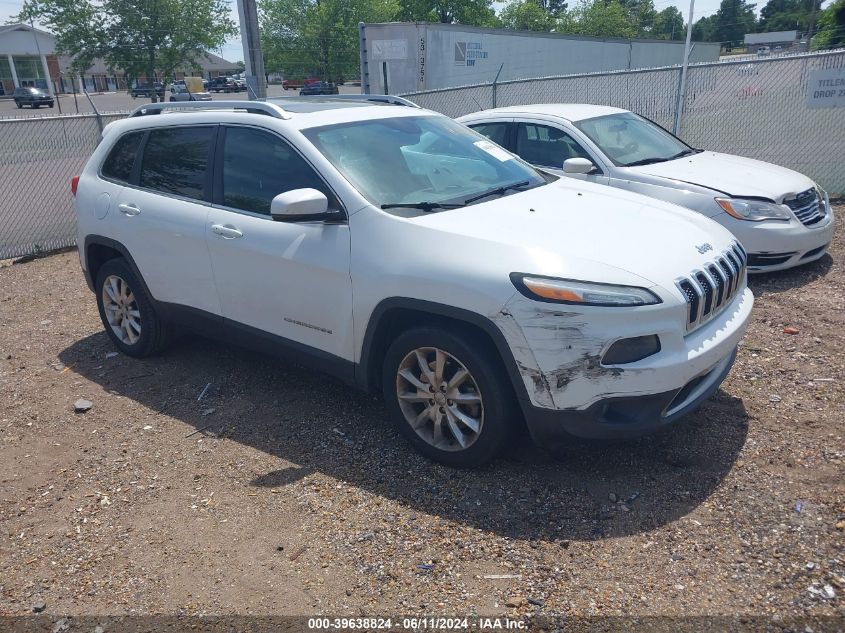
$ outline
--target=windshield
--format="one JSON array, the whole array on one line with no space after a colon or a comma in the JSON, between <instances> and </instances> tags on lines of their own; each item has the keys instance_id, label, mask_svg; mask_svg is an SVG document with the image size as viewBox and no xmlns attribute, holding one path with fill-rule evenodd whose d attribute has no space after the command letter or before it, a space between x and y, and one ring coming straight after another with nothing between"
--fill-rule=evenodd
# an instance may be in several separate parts
<instances>
[{"instance_id":1,"label":"windshield","mask_svg":"<svg viewBox=\"0 0 845 633\"><path fill-rule=\"evenodd\" d=\"M677 158L696 151L659 126L633 113L627 112L617 114L602 116L575 122L576 126L598 146L608 158L618 166L628 166L660 162Z\"/></svg>"},{"instance_id":2,"label":"windshield","mask_svg":"<svg viewBox=\"0 0 845 633\"><path fill-rule=\"evenodd\" d=\"M466 205L546 183L546 179L524 162L470 129L443 116L413 116L360 121L307 129L302 132L351 184L374 205L387 208L410 205L428 211Z\"/></svg>"}]
</instances>

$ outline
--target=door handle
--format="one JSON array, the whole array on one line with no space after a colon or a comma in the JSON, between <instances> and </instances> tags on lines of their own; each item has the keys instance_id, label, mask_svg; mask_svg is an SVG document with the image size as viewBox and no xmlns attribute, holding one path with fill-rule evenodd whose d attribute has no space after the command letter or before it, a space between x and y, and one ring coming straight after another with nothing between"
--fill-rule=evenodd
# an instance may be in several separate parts
<instances>
[{"instance_id":1,"label":"door handle","mask_svg":"<svg viewBox=\"0 0 845 633\"><path fill-rule=\"evenodd\" d=\"M118 209L124 214L128 216L133 216L137 215L141 212L139 208L133 205L122 203L118 205Z\"/></svg>"},{"instance_id":2,"label":"door handle","mask_svg":"<svg viewBox=\"0 0 845 633\"><path fill-rule=\"evenodd\" d=\"M243 233L234 226L228 225L213 224L211 227L213 232L218 235L219 235L225 239L231 239L243 237Z\"/></svg>"}]
</instances>

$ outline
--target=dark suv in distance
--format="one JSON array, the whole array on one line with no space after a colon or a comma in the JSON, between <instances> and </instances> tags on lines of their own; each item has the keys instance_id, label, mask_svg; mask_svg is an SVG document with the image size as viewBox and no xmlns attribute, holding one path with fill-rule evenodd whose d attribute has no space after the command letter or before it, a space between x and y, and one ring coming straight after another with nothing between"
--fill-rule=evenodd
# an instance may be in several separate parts
<instances>
[{"instance_id":1,"label":"dark suv in distance","mask_svg":"<svg viewBox=\"0 0 845 633\"><path fill-rule=\"evenodd\" d=\"M43 105L49 106L50 108L54 108L54 98L48 93L42 89L31 87L22 87L15 90L13 94L13 98L15 103L18 108L22 108L24 105L28 105L32 108L38 108Z\"/></svg>"},{"instance_id":2,"label":"dark suv in distance","mask_svg":"<svg viewBox=\"0 0 845 633\"><path fill-rule=\"evenodd\" d=\"M311 95L334 95L339 94L339 90L336 84L328 82L319 81L307 84L301 88L299 94L304 96Z\"/></svg>"},{"instance_id":3,"label":"dark suv in distance","mask_svg":"<svg viewBox=\"0 0 845 633\"><path fill-rule=\"evenodd\" d=\"M234 92L238 92L240 88L235 80L230 77L217 77L212 79L208 88L208 92L222 92L227 93Z\"/></svg>"},{"instance_id":4,"label":"dark suv in distance","mask_svg":"<svg viewBox=\"0 0 845 633\"><path fill-rule=\"evenodd\" d=\"M138 97L152 97L154 93L160 98L164 98L165 88L164 84L158 82L141 84L131 89L130 93L133 98Z\"/></svg>"}]
</instances>

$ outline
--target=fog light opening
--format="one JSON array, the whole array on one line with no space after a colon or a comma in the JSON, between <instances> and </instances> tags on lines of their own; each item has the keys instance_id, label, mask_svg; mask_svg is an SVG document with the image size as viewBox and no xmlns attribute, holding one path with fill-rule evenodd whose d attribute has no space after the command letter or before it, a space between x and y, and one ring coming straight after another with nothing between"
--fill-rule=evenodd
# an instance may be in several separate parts
<instances>
[{"instance_id":1,"label":"fog light opening","mask_svg":"<svg viewBox=\"0 0 845 633\"><path fill-rule=\"evenodd\" d=\"M656 335L643 336L621 339L613 343L603 356L601 361L603 365L615 365L632 363L641 360L659 352L661 349L659 337Z\"/></svg>"}]
</instances>

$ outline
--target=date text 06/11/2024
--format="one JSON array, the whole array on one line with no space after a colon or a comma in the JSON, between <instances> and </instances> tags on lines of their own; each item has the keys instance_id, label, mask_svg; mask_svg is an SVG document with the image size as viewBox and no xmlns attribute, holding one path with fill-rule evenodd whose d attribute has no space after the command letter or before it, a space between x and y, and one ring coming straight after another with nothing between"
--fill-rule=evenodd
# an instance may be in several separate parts
<instances>
[{"instance_id":1,"label":"date text 06/11/2024","mask_svg":"<svg viewBox=\"0 0 845 633\"><path fill-rule=\"evenodd\" d=\"M508 618L494 617L455 618L441 617L421 617L389 618L369 617L347 618L316 617L308 619L308 629L315 630L386 630L396 629L410 631L437 630L523 630L527 629L527 623L522 620Z\"/></svg>"}]
</instances>

